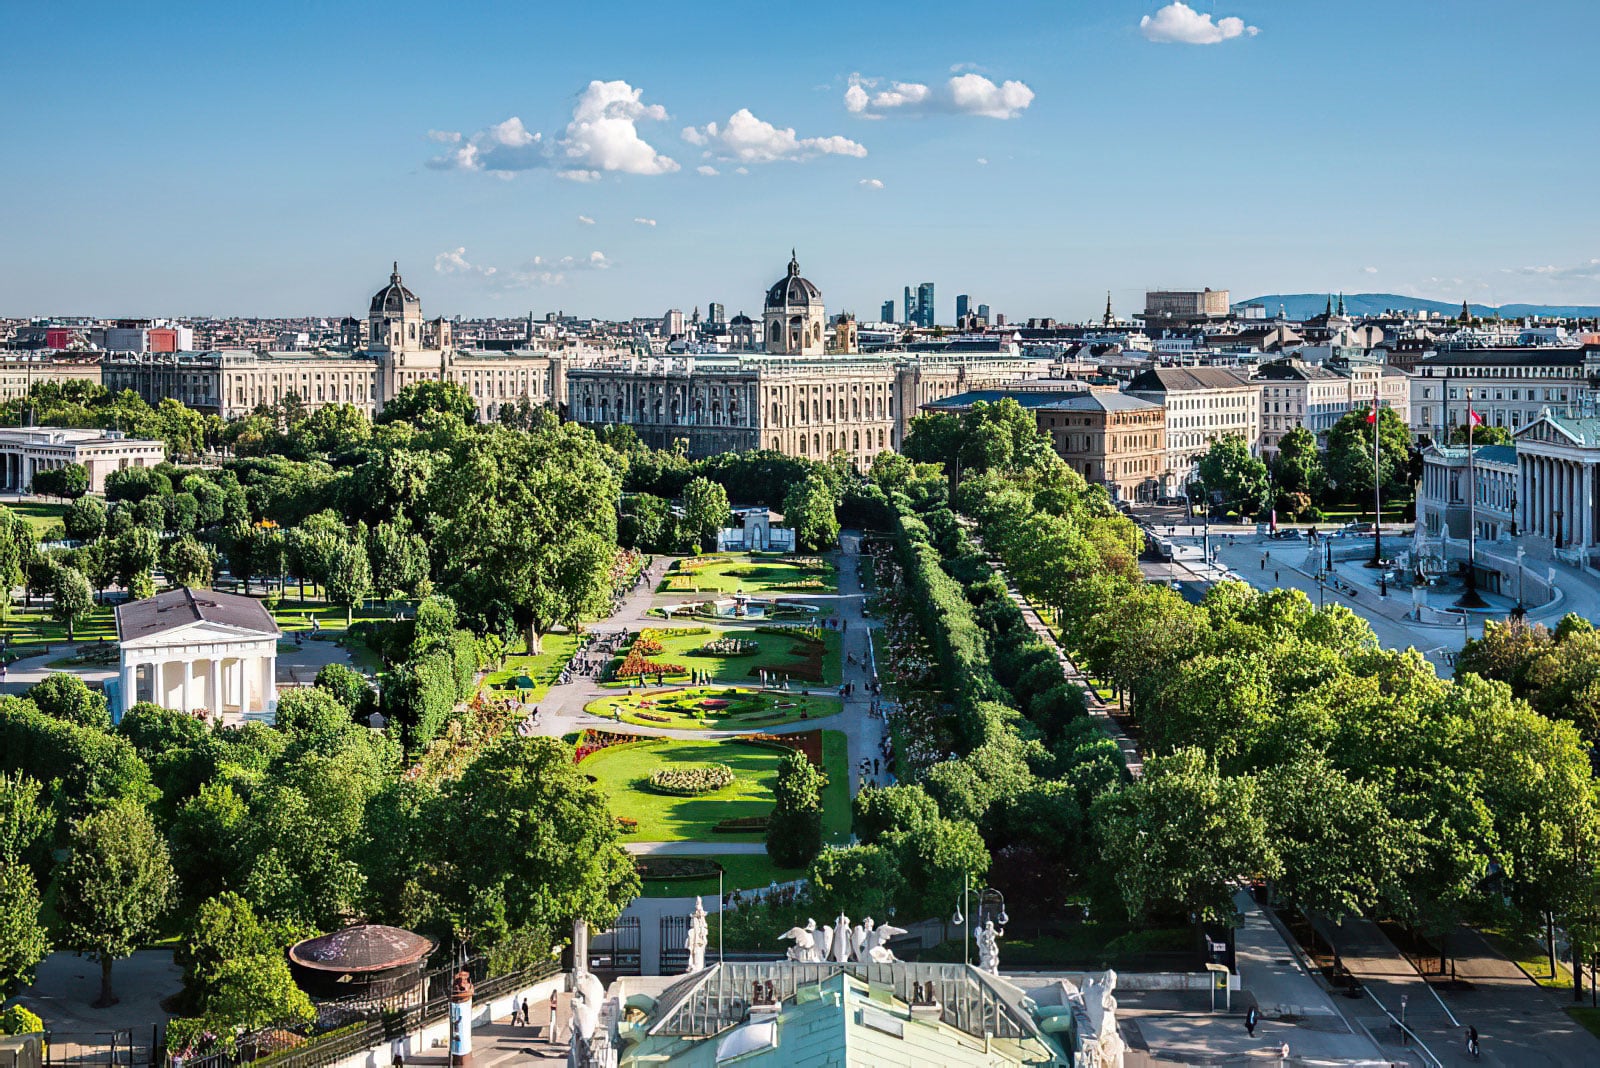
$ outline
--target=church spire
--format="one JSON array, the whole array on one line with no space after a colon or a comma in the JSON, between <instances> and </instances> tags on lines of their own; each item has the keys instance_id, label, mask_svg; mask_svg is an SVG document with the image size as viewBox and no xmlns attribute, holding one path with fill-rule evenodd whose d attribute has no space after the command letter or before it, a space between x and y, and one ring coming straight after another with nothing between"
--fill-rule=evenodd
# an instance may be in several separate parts
<instances>
[{"instance_id":1,"label":"church spire","mask_svg":"<svg viewBox=\"0 0 1600 1068\"><path fill-rule=\"evenodd\" d=\"M1337 313L1340 317L1345 315L1345 306L1342 291L1339 291Z\"/></svg>"},{"instance_id":2,"label":"church spire","mask_svg":"<svg viewBox=\"0 0 1600 1068\"><path fill-rule=\"evenodd\" d=\"M1327 303L1325 309L1325 317L1331 317L1333 313L1333 299L1332 294L1329 294L1327 298Z\"/></svg>"},{"instance_id":3,"label":"church spire","mask_svg":"<svg viewBox=\"0 0 1600 1068\"><path fill-rule=\"evenodd\" d=\"M1103 322L1104 326L1109 327L1113 325L1115 320L1112 308L1111 294L1108 290Z\"/></svg>"}]
</instances>

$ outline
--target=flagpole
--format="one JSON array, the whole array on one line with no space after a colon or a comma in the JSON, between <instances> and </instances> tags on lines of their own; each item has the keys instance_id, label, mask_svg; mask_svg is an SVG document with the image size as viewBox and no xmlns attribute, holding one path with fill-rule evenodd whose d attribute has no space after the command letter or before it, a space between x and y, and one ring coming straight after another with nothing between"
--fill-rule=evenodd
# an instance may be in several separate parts
<instances>
[{"instance_id":1,"label":"flagpole","mask_svg":"<svg viewBox=\"0 0 1600 1068\"><path fill-rule=\"evenodd\" d=\"M1466 596L1471 597L1475 592L1475 551L1476 529L1475 515L1476 493L1473 440L1476 418L1472 405L1471 390L1469 386L1466 391L1467 405L1467 433L1469 514L1469 547L1468 568L1465 584Z\"/></svg>"},{"instance_id":2,"label":"flagpole","mask_svg":"<svg viewBox=\"0 0 1600 1068\"><path fill-rule=\"evenodd\" d=\"M1381 472L1379 446L1379 419L1380 407L1379 394L1381 379L1381 372L1374 382L1374 396L1372 414L1372 421L1374 433L1374 486L1375 516L1374 529L1375 539L1372 566L1380 569L1382 565L1381 538Z\"/></svg>"}]
</instances>

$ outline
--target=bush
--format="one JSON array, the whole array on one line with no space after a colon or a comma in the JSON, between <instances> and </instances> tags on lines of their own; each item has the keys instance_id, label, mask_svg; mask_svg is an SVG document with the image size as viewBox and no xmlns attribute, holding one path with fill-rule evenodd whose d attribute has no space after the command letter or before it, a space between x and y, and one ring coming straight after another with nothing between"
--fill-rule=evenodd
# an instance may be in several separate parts
<instances>
[{"instance_id":1,"label":"bush","mask_svg":"<svg viewBox=\"0 0 1600 1068\"><path fill-rule=\"evenodd\" d=\"M713 833L760 833L766 830L769 822L767 816L754 816L750 817L733 817L722 820L713 825L712 829Z\"/></svg>"},{"instance_id":2,"label":"bush","mask_svg":"<svg viewBox=\"0 0 1600 1068\"><path fill-rule=\"evenodd\" d=\"M649 788L657 792L679 796L696 796L717 791L732 785L735 779L732 769L725 764L710 764L684 768L658 768L651 772L648 778Z\"/></svg>"},{"instance_id":3,"label":"bush","mask_svg":"<svg viewBox=\"0 0 1600 1068\"><path fill-rule=\"evenodd\" d=\"M42 1019L21 1004L13 1004L0 1011L0 1034L9 1035L22 1035L42 1032L44 1028Z\"/></svg>"}]
</instances>

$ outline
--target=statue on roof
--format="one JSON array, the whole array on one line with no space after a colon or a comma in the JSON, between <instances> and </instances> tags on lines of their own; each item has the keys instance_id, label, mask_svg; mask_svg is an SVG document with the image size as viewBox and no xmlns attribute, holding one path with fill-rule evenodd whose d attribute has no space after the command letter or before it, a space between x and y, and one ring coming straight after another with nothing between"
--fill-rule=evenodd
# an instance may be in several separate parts
<instances>
[{"instance_id":1,"label":"statue on roof","mask_svg":"<svg viewBox=\"0 0 1600 1068\"><path fill-rule=\"evenodd\" d=\"M689 973L697 972L705 968L705 955L708 942L708 933L707 914L703 907L702 898L697 896L695 910L691 915L685 945L689 955Z\"/></svg>"},{"instance_id":2,"label":"statue on roof","mask_svg":"<svg viewBox=\"0 0 1600 1068\"><path fill-rule=\"evenodd\" d=\"M983 927L975 929L974 933L979 953L978 969L998 976L998 933L992 920L985 920Z\"/></svg>"}]
</instances>

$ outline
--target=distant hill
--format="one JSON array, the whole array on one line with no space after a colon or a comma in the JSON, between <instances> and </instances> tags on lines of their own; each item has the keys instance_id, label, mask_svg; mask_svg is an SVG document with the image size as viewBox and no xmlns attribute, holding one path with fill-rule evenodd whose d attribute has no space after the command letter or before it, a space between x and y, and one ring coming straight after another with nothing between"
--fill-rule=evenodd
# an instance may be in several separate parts
<instances>
[{"instance_id":1,"label":"distant hill","mask_svg":"<svg viewBox=\"0 0 1600 1068\"><path fill-rule=\"evenodd\" d=\"M1459 314L1460 304L1389 293L1348 293L1343 296L1346 312L1353 316L1373 316L1389 309L1404 309L1436 312L1449 316ZM1328 293L1302 293L1298 294L1270 294L1235 303L1235 309L1242 304L1263 304L1269 316L1276 315L1281 304L1291 320L1301 320L1324 313L1329 297ZM1503 318L1519 318L1527 316L1574 316L1591 317L1600 315L1600 306L1555 306L1524 304L1510 304L1498 307L1480 304L1469 304L1474 315L1487 317L1497 315Z\"/></svg>"}]
</instances>

